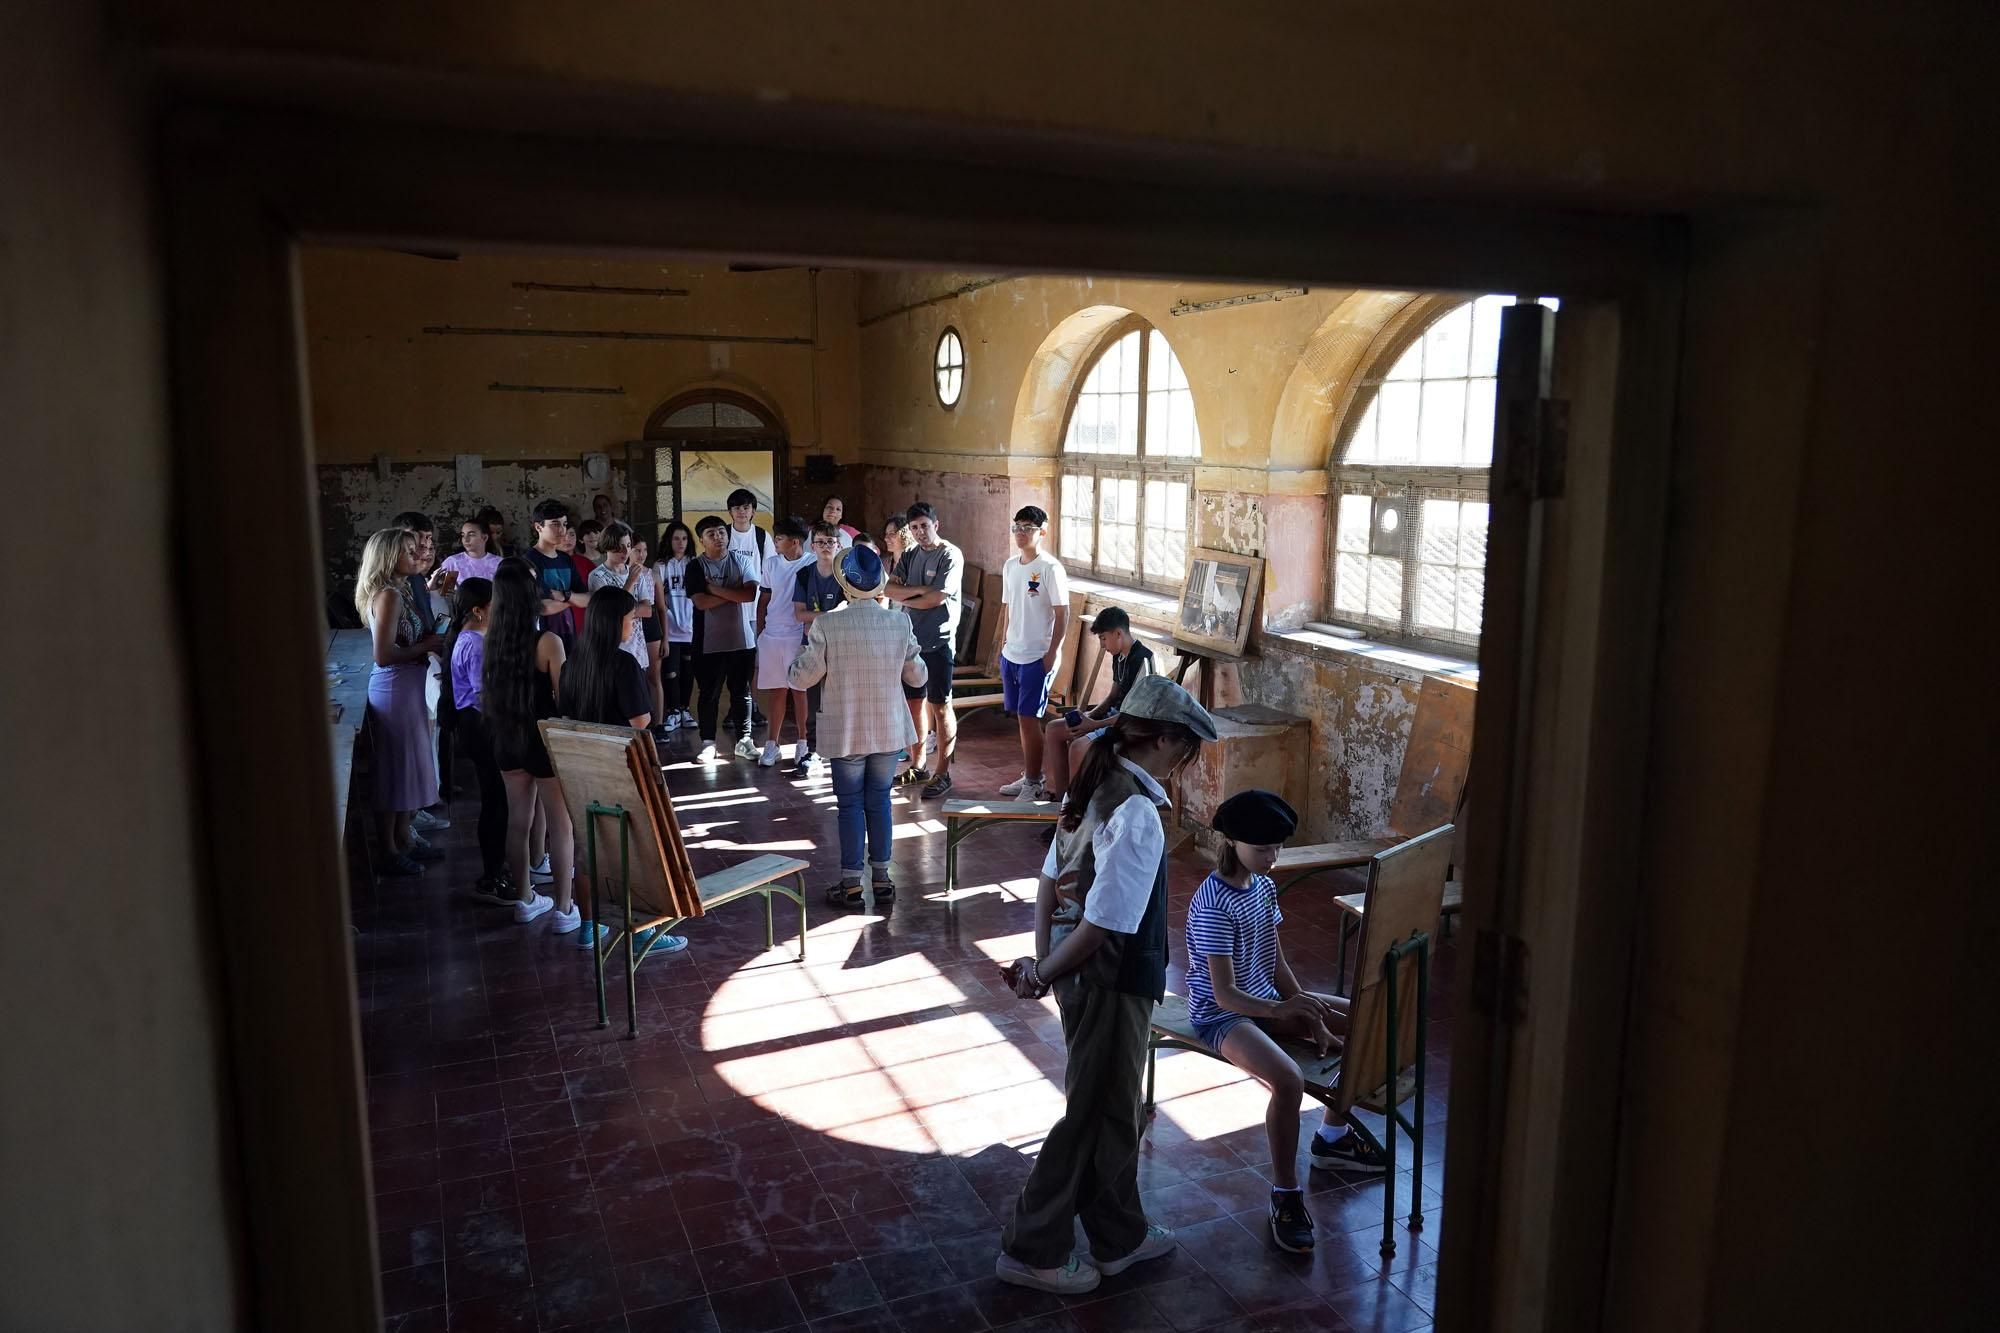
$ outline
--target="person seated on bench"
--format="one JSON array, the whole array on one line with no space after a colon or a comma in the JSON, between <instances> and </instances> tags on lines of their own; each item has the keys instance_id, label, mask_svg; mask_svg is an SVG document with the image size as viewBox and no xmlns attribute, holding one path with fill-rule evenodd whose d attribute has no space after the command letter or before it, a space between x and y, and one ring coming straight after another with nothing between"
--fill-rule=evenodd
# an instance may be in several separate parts
<instances>
[{"instance_id":1,"label":"person seated on bench","mask_svg":"<svg viewBox=\"0 0 2000 1333\"><path fill-rule=\"evenodd\" d=\"M1153 652L1133 635L1127 611L1114 605L1097 613L1090 630L1098 638L1102 652L1113 657L1112 685L1104 701L1087 711L1072 709L1046 726L1044 741L1044 787L1047 798L1060 802L1067 791L1072 770L1081 764L1087 745L1101 735L1135 681L1156 671ZM1020 790L1019 782L999 789L1002 796L1016 796Z\"/></svg>"},{"instance_id":2,"label":"person seated on bench","mask_svg":"<svg viewBox=\"0 0 2000 1333\"><path fill-rule=\"evenodd\" d=\"M1153 1008L1164 997L1167 956L1167 843L1161 811L1169 807L1165 784L1218 732L1209 714L1178 685L1154 676L1130 693L1125 711L1077 775L1075 801L1038 880L1034 955L1010 963L1001 974L1021 999L1033 999L1055 988L1067 1052L1064 1113L1046 1135L1004 1234L995 1274L1002 1281L1060 1294L1080 1294L1136 1264L1167 1254L1176 1244L1171 1230L1148 1222L1136 1179ZM1080 1216L1092 1256L1088 1263L1072 1254L1074 1225Z\"/></svg>"},{"instance_id":3,"label":"person seated on bench","mask_svg":"<svg viewBox=\"0 0 2000 1333\"><path fill-rule=\"evenodd\" d=\"M1212 825L1224 841L1217 855L1217 867L1198 888L1189 905L1186 928L1188 1020L1197 1037L1227 1061L1253 1075L1273 1091L1266 1117L1273 1176L1269 1224L1274 1243L1290 1253L1309 1253L1314 1247L1314 1227L1297 1178L1298 1114L1304 1087L1296 1062L1273 1038L1305 1041L1324 1055L1347 1034L1347 1001L1302 989L1285 958L1276 930L1283 917L1270 871L1297 826L1296 812L1277 794L1256 788L1231 796L1217 808ZM1330 1109L1311 1149L1313 1165L1338 1170L1378 1170L1351 1131L1335 1140L1329 1134L1339 1123Z\"/></svg>"}]
</instances>

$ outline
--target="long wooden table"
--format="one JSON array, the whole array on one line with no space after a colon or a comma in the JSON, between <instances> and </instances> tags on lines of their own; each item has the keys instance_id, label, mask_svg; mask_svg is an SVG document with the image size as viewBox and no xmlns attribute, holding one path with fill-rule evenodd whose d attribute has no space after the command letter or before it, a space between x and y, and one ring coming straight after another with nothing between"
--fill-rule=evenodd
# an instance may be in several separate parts
<instances>
[{"instance_id":1,"label":"long wooden table","mask_svg":"<svg viewBox=\"0 0 2000 1333\"><path fill-rule=\"evenodd\" d=\"M365 719L368 683L373 666L373 651L369 633L361 629L330 630L326 656L331 755L336 802L336 832L345 837L354 757Z\"/></svg>"}]
</instances>

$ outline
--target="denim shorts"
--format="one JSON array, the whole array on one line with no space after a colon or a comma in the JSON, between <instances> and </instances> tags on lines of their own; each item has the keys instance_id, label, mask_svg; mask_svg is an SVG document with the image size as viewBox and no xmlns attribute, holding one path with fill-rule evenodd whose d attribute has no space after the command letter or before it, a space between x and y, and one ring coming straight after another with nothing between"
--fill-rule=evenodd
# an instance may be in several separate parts
<instances>
[{"instance_id":1,"label":"denim shorts","mask_svg":"<svg viewBox=\"0 0 2000 1333\"><path fill-rule=\"evenodd\" d=\"M1001 662L1003 708L1008 714L1039 719L1045 711L1051 684L1047 667L1041 659L1025 664L1016 663L1003 656Z\"/></svg>"},{"instance_id":2,"label":"denim shorts","mask_svg":"<svg viewBox=\"0 0 2000 1333\"><path fill-rule=\"evenodd\" d=\"M1253 1021L1246 1015L1225 1011L1213 1019L1191 1024L1195 1035L1212 1050L1221 1055L1223 1042L1230 1031L1240 1024Z\"/></svg>"}]
</instances>

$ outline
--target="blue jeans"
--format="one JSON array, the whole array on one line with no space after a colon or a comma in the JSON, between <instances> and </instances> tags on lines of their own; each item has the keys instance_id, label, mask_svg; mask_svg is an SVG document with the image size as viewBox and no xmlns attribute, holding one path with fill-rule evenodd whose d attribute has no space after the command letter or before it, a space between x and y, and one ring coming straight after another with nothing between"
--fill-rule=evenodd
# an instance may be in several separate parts
<instances>
[{"instance_id":1,"label":"blue jeans","mask_svg":"<svg viewBox=\"0 0 2000 1333\"><path fill-rule=\"evenodd\" d=\"M832 785L836 798L842 874L858 878L862 869L864 827L869 863L885 871L890 862L892 838L891 788L901 751L867 754L831 759Z\"/></svg>"}]
</instances>

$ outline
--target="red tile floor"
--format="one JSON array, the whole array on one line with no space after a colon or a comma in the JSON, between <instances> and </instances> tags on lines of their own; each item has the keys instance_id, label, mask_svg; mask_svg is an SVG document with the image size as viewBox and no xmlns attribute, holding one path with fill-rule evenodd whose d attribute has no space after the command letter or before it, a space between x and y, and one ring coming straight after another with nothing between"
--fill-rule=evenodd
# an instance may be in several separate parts
<instances>
[{"instance_id":1,"label":"red tile floor","mask_svg":"<svg viewBox=\"0 0 2000 1333\"><path fill-rule=\"evenodd\" d=\"M1021 1003L998 985L994 963L1030 950L1037 829L989 829L967 844L958 902L944 903L942 827L934 804L897 798L897 901L888 917L842 915L817 900L838 866L830 787L738 761L702 771L687 740L667 750L679 817L700 872L755 850L791 851L814 862L806 965L780 910L778 949L765 951L757 899L689 924L690 950L642 966L639 1040L626 1041L613 971L614 1025L597 1030L587 953L474 899L476 793L453 803L454 828L431 836L450 854L421 879L357 885L354 916L386 1329L582 1329L597 1333L1019 1329L1044 1333L1315 1329L1403 1330L1429 1327L1439 1231L1449 1023L1434 1022L1424 1179L1427 1226L1387 1262L1377 1257L1381 1187L1304 1174L1320 1237L1314 1256L1286 1255L1268 1241L1264 1090L1218 1062L1184 1052L1160 1057L1158 1107L1139 1170L1150 1215L1177 1230L1180 1248L1070 1300L1003 1285L992 1276L998 1235L1042 1135L1061 1111L1062 1036L1052 1001ZM1288 892L1283 939L1305 984L1331 987L1335 944L1331 875ZM959 796L991 792L1018 771L1016 741L996 716L967 724L955 770ZM1191 850L1173 863L1174 921L1207 868ZM1454 950L1443 944L1433 1012L1447 1012Z\"/></svg>"}]
</instances>

